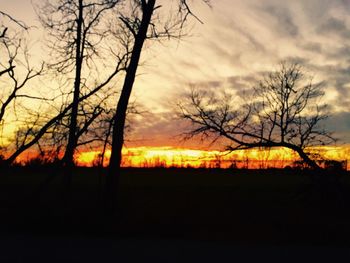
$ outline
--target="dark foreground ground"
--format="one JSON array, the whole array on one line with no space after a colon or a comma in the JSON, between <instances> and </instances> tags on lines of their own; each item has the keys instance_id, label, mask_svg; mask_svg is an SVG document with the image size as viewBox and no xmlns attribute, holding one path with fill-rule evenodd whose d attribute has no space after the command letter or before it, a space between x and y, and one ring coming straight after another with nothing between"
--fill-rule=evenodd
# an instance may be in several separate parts
<instances>
[{"instance_id":1,"label":"dark foreground ground","mask_svg":"<svg viewBox=\"0 0 350 263\"><path fill-rule=\"evenodd\" d=\"M103 214L100 189L104 179L102 170L81 168L75 171L70 197L64 194L60 169L38 168L12 168L0 171L0 262L130 262L134 261L181 262L248 262L267 261L279 262L350 261L350 174L335 172L316 176L312 173L289 170L246 171L242 170L141 169L124 169L120 179L118 214L113 220Z\"/></svg>"}]
</instances>

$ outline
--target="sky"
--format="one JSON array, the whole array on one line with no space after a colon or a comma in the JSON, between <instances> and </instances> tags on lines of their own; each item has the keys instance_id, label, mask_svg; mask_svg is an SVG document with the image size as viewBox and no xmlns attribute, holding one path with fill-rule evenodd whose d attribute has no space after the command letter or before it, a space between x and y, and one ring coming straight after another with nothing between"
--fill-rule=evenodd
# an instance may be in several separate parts
<instances>
[{"instance_id":1,"label":"sky","mask_svg":"<svg viewBox=\"0 0 350 263\"><path fill-rule=\"evenodd\" d=\"M138 116L132 123L132 133L128 136L127 146L179 146L193 148L202 148L208 146L191 141L179 143L179 136L186 128L186 123L178 119L176 112L176 105L181 99L181 95L191 86L212 89L219 92L224 89L230 89L242 91L248 90L269 71L276 69L281 61L299 62L308 74L312 75L315 83L323 81L325 93L324 101L330 106L330 117L325 124L339 140L338 144L350 144L350 0L307 0L284 1L276 0L214 0L211 8L198 4L194 4L193 10L204 24L192 22L187 27L188 36L178 40L147 43L142 56L142 66L139 70L132 97L147 111L143 116ZM2 0L1 9L30 25L38 24L34 11L29 0ZM35 31L32 36L39 36L40 32Z\"/></svg>"}]
</instances>

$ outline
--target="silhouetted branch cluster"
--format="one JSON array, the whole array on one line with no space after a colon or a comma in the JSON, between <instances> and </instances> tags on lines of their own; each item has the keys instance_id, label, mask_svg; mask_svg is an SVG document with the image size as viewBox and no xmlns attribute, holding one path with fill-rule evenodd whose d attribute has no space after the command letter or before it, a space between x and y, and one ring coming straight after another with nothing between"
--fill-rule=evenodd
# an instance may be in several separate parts
<instances>
[{"instance_id":1,"label":"silhouetted branch cluster","mask_svg":"<svg viewBox=\"0 0 350 263\"><path fill-rule=\"evenodd\" d=\"M105 19L103 19L107 12L111 12L120 0L75 1L77 3L67 0L58 0L56 1L45 1L36 6L36 10L39 18L48 35L47 40L47 44L50 49L52 60L50 67L62 73L69 73L75 70L77 57L88 65L93 65L95 60L100 54L99 46L109 32ZM78 30L80 37L77 37ZM77 48L79 49L78 55Z\"/></svg>"},{"instance_id":2,"label":"silhouetted branch cluster","mask_svg":"<svg viewBox=\"0 0 350 263\"><path fill-rule=\"evenodd\" d=\"M66 124L63 119L69 117L69 113L74 103L70 103L67 105L61 105L60 109L58 113L52 117L48 117L44 122L41 127L37 129L34 136L20 147L8 157L5 161L6 163L10 164L22 153L31 147L37 144L41 138L45 135L50 135L48 139L52 138L52 145L60 149L64 149L67 137L67 133L66 130L68 126ZM121 71L124 66L125 61L118 61L118 62L113 72L101 83L95 87L90 91L83 95L79 99L79 104L87 100L92 97L108 85L111 80Z\"/></svg>"},{"instance_id":3,"label":"silhouetted branch cluster","mask_svg":"<svg viewBox=\"0 0 350 263\"><path fill-rule=\"evenodd\" d=\"M31 112L18 126L14 140L15 145L4 162L10 165L23 152L36 145L42 156L48 153L56 155L56 159L64 153L63 163L72 166L75 151L80 147L93 147L103 141L103 155L109 145L121 155L121 148L124 142L124 130L130 130L130 123L127 119L128 113L139 114L138 110L129 101L137 70L144 42L151 39L158 40L165 38L179 38L184 35L184 27L190 17L201 22L191 9L187 0L180 0L172 2L157 0L57 0L37 2L36 11L40 21L47 33L45 43L49 49L49 61L45 67L47 73L44 78L50 77L58 80L59 86L54 92L53 98L44 98L30 93L20 92L30 80L43 74L44 64L35 69L29 65L29 57L21 63L27 73L23 79L16 77L16 48L7 66L3 62L0 77L7 76L13 87L7 98L3 100L1 114L2 119L8 106L17 98L41 100L46 103L42 108ZM5 17L23 29L29 29L25 24L0 11L0 16ZM113 82L119 76L125 79L120 94ZM10 40L7 36L7 28L4 26L2 40L6 51L6 41ZM119 96L118 106L113 109L110 108L111 102ZM119 161L111 158L111 164L121 165ZM113 147L113 142L117 142L118 148ZM205 4L209 5L209 0L202 0ZM24 45L19 42L17 49ZM113 59L115 66L111 67ZM14 114L19 112L15 109Z\"/></svg>"},{"instance_id":4,"label":"silhouetted branch cluster","mask_svg":"<svg viewBox=\"0 0 350 263\"><path fill-rule=\"evenodd\" d=\"M33 117L34 111L25 107L22 103L36 100L45 101L46 98L36 94L26 87L33 79L38 77L43 74L44 68L43 62L37 66L32 66L33 62L31 60L29 49L26 43L26 37L20 32L14 32L13 28L5 27L0 38L0 54L1 58L0 65L0 127L0 131L2 140L0 147L8 147L17 149L22 144L32 136L34 127L36 127L38 121L38 117ZM25 30L30 29L23 22L19 21L3 12L0 11L0 17L6 17L17 26ZM22 123L20 128L16 132L15 138L11 138L3 132L10 126L15 124ZM9 145L11 141L14 145ZM13 118L8 119L9 115ZM4 141L9 142L4 144Z\"/></svg>"},{"instance_id":5,"label":"silhouetted branch cluster","mask_svg":"<svg viewBox=\"0 0 350 263\"><path fill-rule=\"evenodd\" d=\"M182 38L185 34L183 30L190 17L191 17L202 23L200 19L192 10L187 0L179 0L174 2L166 1L154 1L152 8L152 17L149 23L148 31L145 39L152 39L159 40L165 38L167 39L172 38ZM136 38L141 26L142 17L151 5L153 1L139 0L134 0L130 1L123 1L127 3L124 9L119 11L119 18L122 22L122 26L129 31L134 38ZM203 0L204 3L210 6L210 0Z\"/></svg>"},{"instance_id":6,"label":"silhouetted branch cluster","mask_svg":"<svg viewBox=\"0 0 350 263\"><path fill-rule=\"evenodd\" d=\"M0 10L0 18L7 18L7 19L15 24L25 30L28 30L29 28L25 23L19 20L18 20L12 16ZM0 39L6 37L6 34L8 30L8 26L4 25L0 25Z\"/></svg>"},{"instance_id":7,"label":"silhouetted branch cluster","mask_svg":"<svg viewBox=\"0 0 350 263\"><path fill-rule=\"evenodd\" d=\"M284 63L279 70L270 74L254 88L255 93L250 103L242 103L238 106L227 93L221 96L212 92L206 92L193 90L188 97L188 104L180 104L181 117L193 123L193 129L186 133L185 137L189 138L199 135L207 137L214 136L214 140L222 137L231 142L227 148L229 150L247 149L259 147L286 147L296 151L308 165L314 168L318 167L316 163L310 159L305 150L306 147L328 144L335 141L330 133L322 128L321 121L327 118L326 106L317 103L323 95L321 84L314 84L303 74L300 66L296 64L288 64Z\"/></svg>"}]
</instances>

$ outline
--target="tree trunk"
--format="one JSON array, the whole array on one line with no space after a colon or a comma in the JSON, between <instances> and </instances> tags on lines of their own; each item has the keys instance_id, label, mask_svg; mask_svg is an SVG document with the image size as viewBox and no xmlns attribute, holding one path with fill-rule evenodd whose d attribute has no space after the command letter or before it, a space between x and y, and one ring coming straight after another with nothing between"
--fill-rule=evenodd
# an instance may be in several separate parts
<instances>
[{"instance_id":1,"label":"tree trunk","mask_svg":"<svg viewBox=\"0 0 350 263\"><path fill-rule=\"evenodd\" d=\"M285 142L277 143L275 143L271 141L272 142L253 144L248 144L248 143L245 145L250 147L248 148L265 147L271 148L274 147L284 147L292 150L297 153L306 164L311 168L318 171L321 170L321 167L313 160L306 154L302 148L296 145Z\"/></svg>"},{"instance_id":2,"label":"tree trunk","mask_svg":"<svg viewBox=\"0 0 350 263\"><path fill-rule=\"evenodd\" d=\"M156 0L149 0L142 8L143 13L141 23L138 31L135 37L131 58L127 70L121 94L117 105L116 114L114 118L112 137L112 144L110 161L106 181L106 205L107 211L114 213L116 207L117 197L117 190L119 181L120 169L122 157L122 149L124 142L124 129L127 109L136 74L142 50L145 41L147 37L148 28L151 21Z\"/></svg>"},{"instance_id":3,"label":"tree trunk","mask_svg":"<svg viewBox=\"0 0 350 263\"><path fill-rule=\"evenodd\" d=\"M313 169L318 171L322 169L321 168L316 162L309 158L309 157L301 148L297 147L298 148L294 149L299 155L308 166Z\"/></svg>"},{"instance_id":4,"label":"tree trunk","mask_svg":"<svg viewBox=\"0 0 350 263\"><path fill-rule=\"evenodd\" d=\"M288 148L296 152L309 167L315 170L321 170L321 168L314 160L310 159L310 158L304 151L301 147L292 144L286 143L284 143L280 145L280 146Z\"/></svg>"},{"instance_id":5,"label":"tree trunk","mask_svg":"<svg viewBox=\"0 0 350 263\"><path fill-rule=\"evenodd\" d=\"M73 103L71 103L58 114L47 122L38 132L34 137L34 138L27 143L23 143L17 150L6 159L2 161L0 165L3 166L10 166L16 159L19 156L25 151L34 145L43 137L50 127L52 127L56 122L60 120L71 110ZM94 89L86 94L80 97L79 98L79 103L82 102L90 97L95 94L109 83L112 78L120 71L117 69L108 77L106 81L99 85Z\"/></svg>"},{"instance_id":6,"label":"tree trunk","mask_svg":"<svg viewBox=\"0 0 350 263\"><path fill-rule=\"evenodd\" d=\"M72 169L74 166L74 153L76 148L77 142L77 120L79 103L80 91L81 75L83 54L82 41L82 35L83 13L83 0L79 0L79 16L77 20L76 45L75 73L74 89L73 98L72 108L70 116L70 120L68 141L66 149L64 156L62 160L63 164L68 170L64 173L64 177L63 181L65 186L69 187L71 183L72 173Z\"/></svg>"}]
</instances>

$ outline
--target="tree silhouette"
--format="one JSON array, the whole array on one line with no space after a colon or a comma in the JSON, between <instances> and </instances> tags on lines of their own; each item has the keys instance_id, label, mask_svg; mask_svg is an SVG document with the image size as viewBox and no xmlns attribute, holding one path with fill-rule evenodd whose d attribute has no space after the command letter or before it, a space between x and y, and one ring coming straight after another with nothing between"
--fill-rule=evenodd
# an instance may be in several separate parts
<instances>
[{"instance_id":1,"label":"tree silhouette","mask_svg":"<svg viewBox=\"0 0 350 263\"><path fill-rule=\"evenodd\" d=\"M122 149L124 142L124 133L126 114L139 63L142 50L146 40L164 38L181 37L183 26L190 16L197 18L192 12L186 0L178 0L175 9L170 11L166 14L161 14L161 10L165 7L157 3L166 5L171 3L154 0L132 0L126 1L126 9L121 11L119 16L121 23L122 30L127 36L132 38L130 50L132 50L129 64L127 66L125 78L119 99L117 103L116 112L113 123L111 155L109 166L109 170L106 182L106 197L108 210L113 211L115 204L119 173L122 157ZM209 0L202 1L209 4ZM165 15L166 19L162 19Z\"/></svg>"},{"instance_id":2,"label":"tree silhouette","mask_svg":"<svg viewBox=\"0 0 350 263\"><path fill-rule=\"evenodd\" d=\"M38 67L32 66L29 49L26 43L27 38L23 33L30 28L22 22L5 13L0 11L0 17L3 19L0 25L0 54L1 58L0 65L0 90L0 126L1 136L3 139L4 132L11 122L18 122L18 116L25 115L19 111L23 110L22 104L24 101L35 100L45 100L45 98L35 96L26 88L31 80L43 74L44 63L41 63ZM32 126L27 121L25 126L21 127L21 137L27 137L31 134ZM9 24L16 26L14 27L3 24L7 18ZM18 145L21 138L16 138L15 148ZM25 113L26 114L30 113L32 109L27 109ZM4 147L11 147L14 145L4 145ZM15 29L20 27L20 31ZM10 121L6 118L10 116Z\"/></svg>"},{"instance_id":3,"label":"tree silhouette","mask_svg":"<svg viewBox=\"0 0 350 263\"><path fill-rule=\"evenodd\" d=\"M45 135L55 131L51 131L56 124L61 121L64 117L68 115L71 110L73 106L72 102L65 106L63 105L58 113L52 117L48 118L45 122L37 127L33 132L32 136L25 141L12 153L2 162L6 165L11 165L16 159L19 156L25 151L39 142L40 139ZM104 81L97 85L90 91L84 94L79 97L79 103L83 102L90 98L105 88L116 75L125 69L126 55L121 57L114 69L110 74Z\"/></svg>"},{"instance_id":4,"label":"tree silhouette","mask_svg":"<svg viewBox=\"0 0 350 263\"><path fill-rule=\"evenodd\" d=\"M322 128L321 121L327 118L326 105L320 105L319 101L323 95L321 84L314 84L303 72L300 65L283 63L280 69L270 74L254 88L254 96L250 100L251 102L238 106L236 101L226 94L222 95L211 92L192 91L186 104L180 104L181 117L193 123L193 128L185 134L189 138L198 135L209 137L214 136L214 140L221 137L227 139L230 143L226 148L232 151L241 149L283 147L288 148L296 152L307 165L314 169L319 169L319 165L312 158L311 154L307 152L307 147L328 144L334 141L330 133Z\"/></svg>"},{"instance_id":5,"label":"tree silhouette","mask_svg":"<svg viewBox=\"0 0 350 263\"><path fill-rule=\"evenodd\" d=\"M50 67L61 73L68 75L74 71L74 79L72 104L70 110L68 140L63 159L63 164L68 167L74 166L74 153L78 143L79 136L87 129L86 124L91 124L96 117L96 112L94 108L92 111L92 119L84 122L83 127L79 129L78 118L79 105L82 89L86 84L86 79L82 78L83 67L91 68L89 63L95 63L95 59L99 58L99 45L103 40L108 32L108 28L104 28L103 17L107 12L112 10L117 4L119 0L99 0L93 1L79 0L75 1L65 0L59 0L55 1L46 1L44 5L38 8L39 17L42 24L47 30L51 38L49 44L56 61L51 63Z\"/></svg>"}]
</instances>

